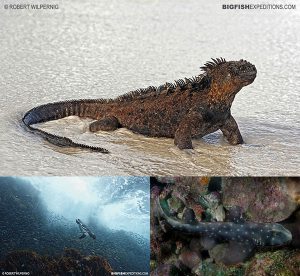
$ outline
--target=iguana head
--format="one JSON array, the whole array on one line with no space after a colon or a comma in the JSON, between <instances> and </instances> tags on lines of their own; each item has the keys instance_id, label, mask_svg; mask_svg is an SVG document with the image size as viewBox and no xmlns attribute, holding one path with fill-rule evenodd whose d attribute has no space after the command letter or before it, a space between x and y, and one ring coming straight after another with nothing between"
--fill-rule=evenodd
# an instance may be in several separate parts
<instances>
[{"instance_id":1,"label":"iguana head","mask_svg":"<svg viewBox=\"0 0 300 276\"><path fill-rule=\"evenodd\" d=\"M224 58L218 58L216 59L212 59L212 61L206 63L201 69L205 71L209 77L210 77L214 80L225 84L229 82L241 87L248 85L252 83L256 77L257 71L254 65L247 61L242 59L238 61L231 61L227 62Z\"/></svg>"},{"instance_id":2,"label":"iguana head","mask_svg":"<svg viewBox=\"0 0 300 276\"><path fill-rule=\"evenodd\" d=\"M236 93L242 89L243 87L252 83L256 77L257 71L254 65L245 60L233 61L227 61L222 58L216 58L218 59L213 59L205 64L201 69L205 72L206 76L210 81L211 85L210 94L212 102L221 102L225 101L232 102L233 99Z\"/></svg>"}]
</instances>

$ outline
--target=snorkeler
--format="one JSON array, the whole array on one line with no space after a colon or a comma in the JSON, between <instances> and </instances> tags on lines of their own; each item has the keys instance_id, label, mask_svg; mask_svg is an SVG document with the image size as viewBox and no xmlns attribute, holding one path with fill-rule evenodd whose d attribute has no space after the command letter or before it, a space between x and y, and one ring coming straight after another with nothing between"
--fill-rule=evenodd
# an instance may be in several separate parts
<instances>
[{"instance_id":1,"label":"snorkeler","mask_svg":"<svg viewBox=\"0 0 300 276\"><path fill-rule=\"evenodd\" d=\"M79 238L80 239L82 239L85 238L88 234L91 238L96 239L96 237L94 233L90 231L90 230L85 224L84 225L80 219L76 219L76 222L79 226L79 228L82 234Z\"/></svg>"}]
</instances>

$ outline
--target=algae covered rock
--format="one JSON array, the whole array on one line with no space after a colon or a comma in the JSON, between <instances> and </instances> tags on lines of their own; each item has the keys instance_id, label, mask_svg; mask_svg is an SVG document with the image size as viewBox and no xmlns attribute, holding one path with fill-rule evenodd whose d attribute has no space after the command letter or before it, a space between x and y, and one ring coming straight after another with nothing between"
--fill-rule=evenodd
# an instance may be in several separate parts
<instances>
[{"instance_id":1,"label":"algae covered rock","mask_svg":"<svg viewBox=\"0 0 300 276\"><path fill-rule=\"evenodd\" d=\"M109 276L113 271L107 260L99 256L85 256L75 249L66 249L61 257L45 256L40 255L35 252L27 250L14 251L8 254L3 261L0 262L0 272L9 271L15 272L18 271L26 271L33 275L98 275Z\"/></svg>"},{"instance_id":2,"label":"algae covered rock","mask_svg":"<svg viewBox=\"0 0 300 276\"><path fill-rule=\"evenodd\" d=\"M178 260L185 266L189 268L189 269L193 271L197 269L199 266L201 262L201 257L200 259L199 253L198 255L195 251L189 250L183 250L183 251L179 256Z\"/></svg>"},{"instance_id":3,"label":"algae covered rock","mask_svg":"<svg viewBox=\"0 0 300 276\"><path fill-rule=\"evenodd\" d=\"M223 187L223 205L227 208L234 206L240 206L245 214L248 216L251 221L260 222L278 222L286 219L295 211L298 206L297 202L291 194L289 183L291 183L291 179L287 178L274 177L270 178L254 177L237 177L235 178L224 178L222 183Z\"/></svg>"},{"instance_id":4,"label":"algae covered rock","mask_svg":"<svg viewBox=\"0 0 300 276\"><path fill-rule=\"evenodd\" d=\"M294 250L293 251L287 250L279 250L272 252L266 252L257 254L247 265L245 272L246 275L253 276L261 275L262 276L273 275L292 276L296 275L300 275L300 250Z\"/></svg>"},{"instance_id":5,"label":"algae covered rock","mask_svg":"<svg viewBox=\"0 0 300 276\"><path fill-rule=\"evenodd\" d=\"M227 265L231 265L240 263L251 257L254 248L244 243L231 242L229 243L225 243L219 244L213 247L209 252L210 257L215 260L216 263L221 263Z\"/></svg>"}]
</instances>

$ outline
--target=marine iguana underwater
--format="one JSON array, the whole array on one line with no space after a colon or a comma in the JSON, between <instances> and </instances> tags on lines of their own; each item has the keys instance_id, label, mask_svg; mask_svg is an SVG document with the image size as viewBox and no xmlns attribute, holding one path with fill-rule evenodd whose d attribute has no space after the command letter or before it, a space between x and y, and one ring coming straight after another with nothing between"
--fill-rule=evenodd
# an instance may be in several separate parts
<instances>
[{"instance_id":1,"label":"marine iguana underwater","mask_svg":"<svg viewBox=\"0 0 300 276\"><path fill-rule=\"evenodd\" d=\"M83 148L103 153L109 153L108 149L77 143L68 138L55 135L39 129L32 125L75 115L84 118L90 118L96 120L90 124L89 129L93 133L100 130L111 131L121 128L126 128L136 133L152 137L159 137L174 138L174 143L181 149L192 149L192 138L206 135L220 129L230 144L235 145L244 143L237 124L230 111L235 96L243 87L252 83L256 77L257 72L255 66L245 60L233 61L227 61L223 58L218 58L206 63L202 68L203 73L195 77L182 79L156 87L152 86L127 93L114 99L82 99L50 103L33 108L24 115L22 121L29 130L40 135L50 142L58 146Z\"/></svg>"},{"instance_id":2,"label":"marine iguana underwater","mask_svg":"<svg viewBox=\"0 0 300 276\"><path fill-rule=\"evenodd\" d=\"M83 223L80 219L76 219L76 223L77 223L82 234L79 238L80 239L82 239L86 237L87 235L94 239L96 239L96 237L94 233L84 224Z\"/></svg>"},{"instance_id":3,"label":"marine iguana underwater","mask_svg":"<svg viewBox=\"0 0 300 276\"><path fill-rule=\"evenodd\" d=\"M227 252L222 258L223 263L232 264L243 261L252 255L256 247L277 247L289 244L292 240L292 235L290 231L280 224L276 223L258 223L246 221L240 217L238 217L232 221L218 222L197 222L193 209L187 208L183 215L183 221L171 216L168 204L166 199L161 199L157 198L155 202L159 216L165 220L166 224L170 226L172 230L189 235L196 235L202 238L202 244L205 248L204 244L208 245L210 249L218 243L228 243ZM238 255L233 257L233 252L238 252Z\"/></svg>"}]
</instances>

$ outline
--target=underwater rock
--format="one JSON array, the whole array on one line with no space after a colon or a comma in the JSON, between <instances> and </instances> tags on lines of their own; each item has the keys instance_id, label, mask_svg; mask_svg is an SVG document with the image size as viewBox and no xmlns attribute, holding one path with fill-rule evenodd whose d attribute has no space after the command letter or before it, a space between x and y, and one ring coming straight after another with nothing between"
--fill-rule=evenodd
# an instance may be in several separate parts
<instances>
[{"instance_id":1,"label":"underwater rock","mask_svg":"<svg viewBox=\"0 0 300 276\"><path fill-rule=\"evenodd\" d=\"M210 193L200 196L199 202L206 208L210 208L214 209L218 207L221 201L221 194L218 192L210 192Z\"/></svg>"},{"instance_id":2,"label":"underwater rock","mask_svg":"<svg viewBox=\"0 0 300 276\"><path fill-rule=\"evenodd\" d=\"M80 254L80 252L74 249L65 249L64 254L60 257L56 257L42 256L32 251L25 250L19 251L14 251L8 254L2 262L0 262L0 272L9 271L13 272L20 271L26 271L33 275L101 275L106 276L111 275L112 269L107 260L99 256L84 256Z\"/></svg>"},{"instance_id":3,"label":"underwater rock","mask_svg":"<svg viewBox=\"0 0 300 276\"><path fill-rule=\"evenodd\" d=\"M161 189L157 186L152 186L151 189L151 193L150 194L152 199L154 199L159 196L160 190Z\"/></svg>"},{"instance_id":4,"label":"underwater rock","mask_svg":"<svg viewBox=\"0 0 300 276\"><path fill-rule=\"evenodd\" d=\"M163 265L159 265L155 270L151 272L151 276L160 276L177 275L183 275L178 273L180 273L180 272L178 268L174 265L168 264L161 264Z\"/></svg>"},{"instance_id":5,"label":"underwater rock","mask_svg":"<svg viewBox=\"0 0 300 276\"><path fill-rule=\"evenodd\" d=\"M209 209L208 211L212 219L212 221L224 221L225 219L225 211L222 205L221 205L217 206L217 207L213 209Z\"/></svg>"},{"instance_id":6,"label":"underwater rock","mask_svg":"<svg viewBox=\"0 0 300 276\"><path fill-rule=\"evenodd\" d=\"M211 238L207 236L202 236L200 239L200 243L203 248L203 249L207 250L211 250L212 248L216 246L217 242L214 238Z\"/></svg>"},{"instance_id":7,"label":"underwater rock","mask_svg":"<svg viewBox=\"0 0 300 276\"><path fill-rule=\"evenodd\" d=\"M8 254L4 260L0 264L0 270L1 272L8 271L25 271L29 272L34 275L39 275L38 273L42 273L40 275L45 275L45 271L47 271L51 269L51 265L49 261L46 257L41 256L36 253L32 251L23 250L21 251L14 251ZM52 272L56 272L56 268L55 270Z\"/></svg>"},{"instance_id":8,"label":"underwater rock","mask_svg":"<svg viewBox=\"0 0 300 276\"><path fill-rule=\"evenodd\" d=\"M190 241L189 248L193 251L199 254L200 257L201 252L203 249L203 247L201 243L201 239L197 238L192 238Z\"/></svg>"},{"instance_id":9,"label":"underwater rock","mask_svg":"<svg viewBox=\"0 0 300 276\"><path fill-rule=\"evenodd\" d=\"M287 220L281 223L281 224L291 232L292 236L292 240L290 245L296 248L300 248L300 209L294 213L292 217L291 217Z\"/></svg>"},{"instance_id":10,"label":"underwater rock","mask_svg":"<svg viewBox=\"0 0 300 276\"><path fill-rule=\"evenodd\" d=\"M213 247L209 252L210 257L214 259L217 263L221 263L227 265L231 265L240 263L244 261L252 255L253 251L253 247L249 246L248 247L246 243L241 243L231 241L231 242L227 243L219 244Z\"/></svg>"},{"instance_id":11,"label":"underwater rock","mask_svg":"<svg viewBox=\"0 0 300 276\"><path fill-rule=\"evenodd\" d=\"M172 197L167 200L167 201L171 211L178 213L182 212L184 208L184 204L183 203L180 199L175 197Z\"/></svg>"},{"instance_id":12,"label":"underwater rock","mask_svg":"<svg viewBox=\"0 0 300 276\"><path fill-rule=\"evenodd\" d=\"M208 189L209 178L197 177L179 177L175 179L175 184L173 188L173 194L181 199L187 205L188 205L192 202L198 202L199 195L203 194L203 195L207 193Z\"/></svg>"},{"instance_id":13,"label":"underwater rock","mask_svg":"<svg viewBox=\"0 0 300 276\"><path fill-rule=\"evenodd\" d=\"M194 209L188 208L186 207L183 212L182 215L182 217L178 217L182 220L183 223L188 224L197 224L196 216L194 211L192 210Z\"/></svg>"},{"instance_id":14,"label":"underwater rock","mask_svg":"<svg viewBox=\"0 0 300 276\"><path fill-rule=\"evenodd\" d=\"M165 190L164 192L168 193L172 192L173 196L179 198L183 201L185 205L189 205L189 200L193 200L197 203L199 194L207 194L208 188L210 181L210 177L153 177L150 179L151 187L157 186Z\"/></svg>"},{"instance_id":15,"label":"underwater rock","mask_svg":"<svg viewBox=\"0 0 300 276\"><path fill-rule=\"evenodd\" d=\"M188 268L192 271L196 270L200 264L201 263L201 259L199 255L195 252L190 250L182 250L184 251L180 254L178 259L182 265L186 266Z\"/></svg>"},{"instance_id":16,"label":"underwater rock","mask_svg":"<svg viewBox=\"0 0 300 276\"><path fill-rule=\"evenodd\" d=\"M291 195L289 185L295 181L288 178L270 177L250 177L243 177L229 178L225 177L223 180L223 205L227 208L234 206L240 206L247 215L251 221L258 222L278 222L286 219L295 211L298 205L295 199Z\"/></svg>"},{"instance_id":17,"label":"underwater rock","mask_svg":"<svg viewBox=\"0 0 300 276\"><path fill-rule=\"evenodd\" d=\"M287 178L287 187L288 193L295 202L300 205L300 178L298 177L291 177Z\"/></svg>"},{"instance_id":18,"label":"underwater rock","mask_svg":"<svg viewBox=\"0 0 300 276\"><path fill-rule=\"evenodd\" d=\"M202 221L204 210L201 205L197 203L192 203L194 204L190 204L190 209L192 209L195 215L195 217L197 220L198 221Z\"/></svg>"},{"instance_id":19,"label":"underwater rock","mask_svg":"<svg viewBox=\"0 0 300 276\"><path fill-rule=\"evenodd\" d=\"M255 256L247 266L246 265L245 275L251 276L262 275L260 276L275 275L288 275L286 276L300 275L300 250L277 250L279 251L259 253L255 255Z\"/></svg>"},{"instance_id":20,"label":"underwater rock","mask_svg":"<svg viewBox=\"0 0 300 276\"><path fill-rule=\"evenodd\" d=\"M157 176L159 177L155 177L157 180L158 181L165 184L174 184L176 180L176 177L169 176L161 177Z\"/></svg>"},{"instance_id":21,"label":"underwater rock","mask_svg":"<svg viewBox=\"0 0 300 276\"><path fill-rule=\"evenodd\" d=\"M162 262L166 260L172 256L174 248L173 243L168 241L165 241L159 244L159 248L157 256L157 260Z\"/></svg>"},{"instance_id":22,"label":"underwater rock","mask_svg":"<svg viewBox=\"0 0 300 276\"><path fill-rule=\"evenodd\" d=\"M239 206L233 206L229 208L228 209L226 215L226 221L231 221L236 223L240 223L245 221L242 208Z\"/></svg>"},{"instance_id":23,"label":"underwater rock","mask_svg":"<svg viewBox=\"0 0 300 276\"><path fill-rule=\"evenodd\" d=\"M221 194L218 192L214 191L213 192L209 192L209 193L204 195L200 195L199 200L199 202L201 206L205 211L204 212L205 220L208 221L224 221L225 217L225 211L222 204L221 203Z\"/></svg>"},{"instance_id":24,"label":"underwater rock","mask_svg":"<svg viewBox=\"0 0 300 276\"><path fill-rule=\"evenodd\" d=\"M249 276L293 276L300 275L300 250L293 250L285 249L271 252L266 252L258 253L248 261L235 265L225 265L222 263L217 263L213 262L209 259L203 260L201 265L201 269L202 275L209 276L213 276L217 275L224 276L230 275L231 276L240 276L244 275Z\"/></svg>"}]
</instances>

